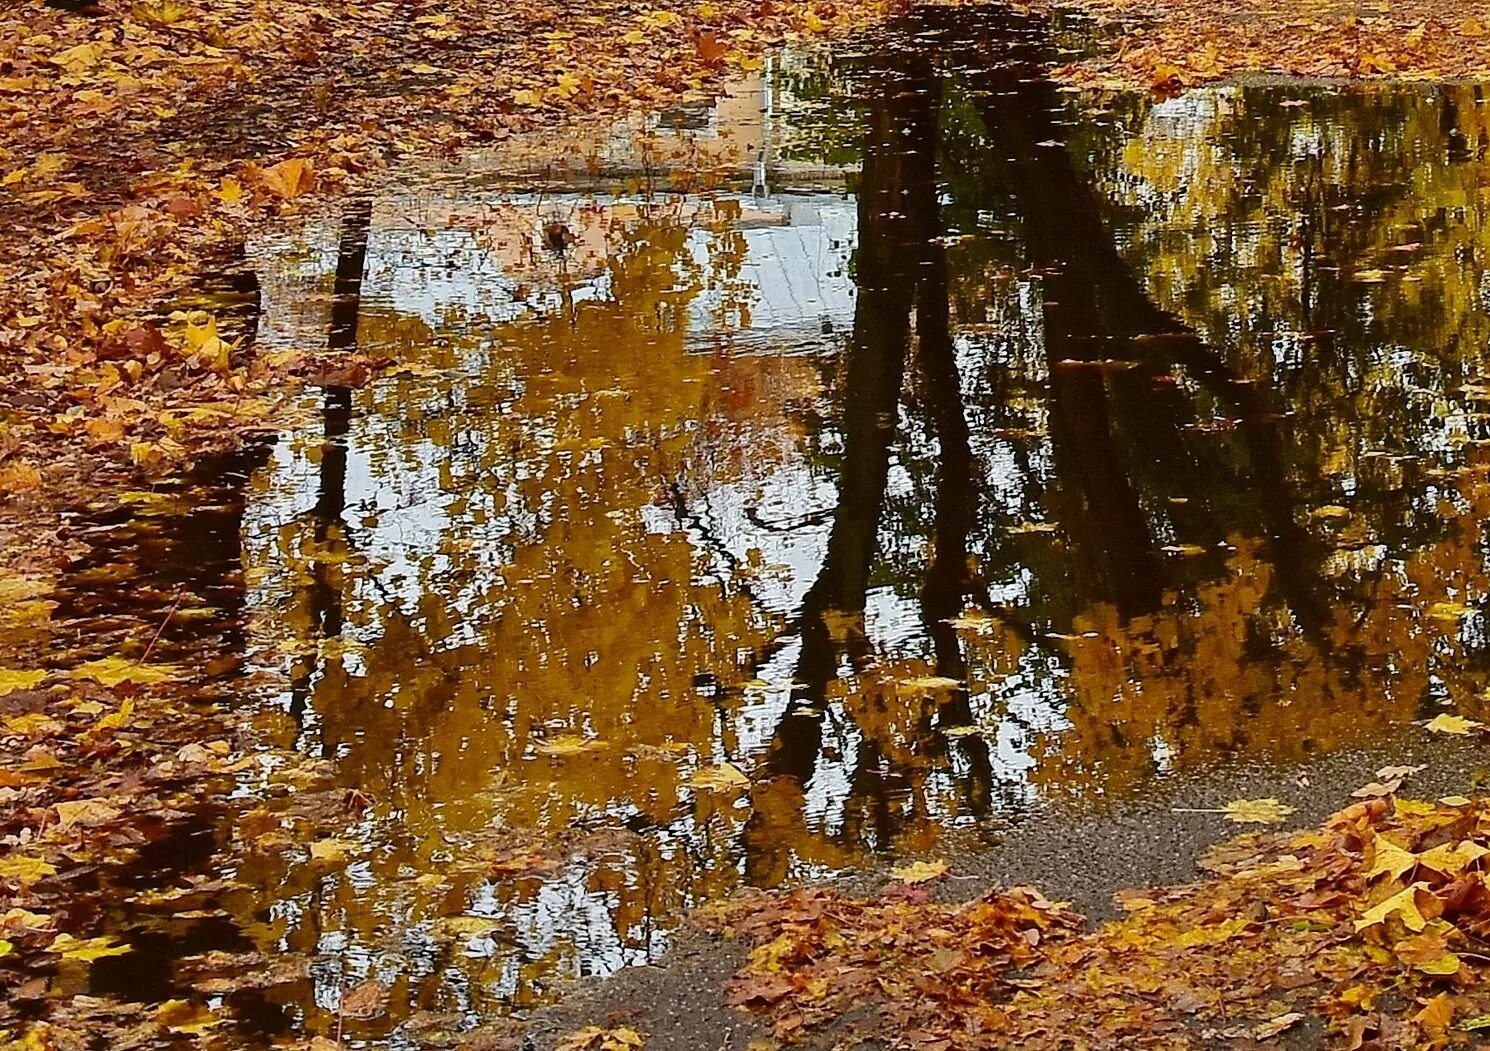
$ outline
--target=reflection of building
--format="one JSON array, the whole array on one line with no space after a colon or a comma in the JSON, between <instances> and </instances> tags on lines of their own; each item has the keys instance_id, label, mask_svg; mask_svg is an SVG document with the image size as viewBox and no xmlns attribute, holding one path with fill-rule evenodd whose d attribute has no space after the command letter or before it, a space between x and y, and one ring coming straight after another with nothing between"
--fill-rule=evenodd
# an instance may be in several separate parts
<instances>
[{"instance_id":1,"label":"reflection of building","mask_svg":"<svg viewBox=\"0 0 1490 1051\"><path fill-rule=\"evenodd\" d=\"M789 347L832 341L847 329L853 310L854 287L848 272L857 229L854 200L830 192L765 196L727 194L704 198L664 195L655 197L525 193L505 196L431 194L380 202L373 214L362 297L367 305L386 304L433 327L479 321L505 323L527 315L572 309L579 301L610 298L610 264L618 253L641 250L634 233L640 220L687 232L689 272L677 278L698 284L699 294L689 302L689 340L713 346L772 337ZM307 281L322 281L334 270L336 237L323 230L308 233L317 248L287 267L282 261L265 276L263 294L269 305L263 340L292 345L307 297L293 290Z\"/></svg>"}]
</instances>

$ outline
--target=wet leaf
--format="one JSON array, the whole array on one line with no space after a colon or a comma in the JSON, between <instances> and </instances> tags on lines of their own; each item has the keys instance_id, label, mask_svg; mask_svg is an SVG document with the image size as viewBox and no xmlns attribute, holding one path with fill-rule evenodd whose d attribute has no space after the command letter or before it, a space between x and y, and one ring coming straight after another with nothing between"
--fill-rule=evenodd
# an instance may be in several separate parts
<instances>
[{"instance_id":1,"label":"wet leaf","mask_svg":"<svg viewBox=\"0 0 1490 1051\"><path fill-rule=\"evenodd\" d=\"M1453 715L1445 713L1437 716L1426 724L1426 729L1434 733L1450 735L1466 735L1482 728L1483 724L1459 715Z\"/></svg>"},{"instance_id":2,"label":"wet leaf","mask_svg":"<svg viewBox=\"0 0 1490 1051\"><path fill-rule=\"evenodd\" d=\"M115 939L108 937L79 939L70 934L64 933L56 936L46 950L61 955L64 959L81 962L92 962L102 958L125 955L133 951L132 946L117 943Z\"/></svg>"},{"instance_id":3,"label":"wet leaf","mask_svg":"<svg viewBox=\"0 0 1490 1051\"><path fill-rule=\"evenodd\" d=\"M377 979L368 979L345 994L341 1000L340 1013L345 1017L356 1020L367 1020L381 1016L388 1011L390 988Z\"/></svg>"},{"instance_id":4,"label":"wet leaf","mask_svg":"<svg viewBox=\"0 0 1490 1051\"><path fill-rule=\"evenodd\" d=\"M33 689L44 681L48 673L43 670L17 670L0 668L0 696L14 692Z\"/></svg>"},{"instance_id":5,"label":"wet leaf","mask_svg":"<svg viewBox=\"0 0 1490 1051\"><path fill-rule=\"evenodd\" d=\"M355 852L359 846L356 842L342 839L328 838L315 841L310 844L308 850L311 861L330 862L339 862L345 860Z\"/></svg>"},{"instance_id":6,"label":"wet leaf","mask_svg":"<svg viewBox=\"0 0 1490 1051\"><path fill-rule=\"evenodd\" d=\"M91 680L106 686L116 686L126 682L142 685L156 684L182 678L182 670L174 666L162 664L146 664L117 657L108 657L90 661L78 666L69 674L74 678Z\"/></svg>"},{"instance_id":7,"label":"wet leaf","mask_svg":"<svg viewBox=\"0 0 1490 1051\"><path fill-rule=\"evenodd\" d=\"M913 690L939 691L959 688L963 685L963 681L943 676L920 676L901 680L899 686L907 690Z\"/></svg>"},{"instance_id":8,"label":"wet leaf","mask_svg":"<svg viewBox=\"0 0 1490 1051\"><path fill-rule=\"evenodd\" d=\"M78 825L86 827L94 827L112 822L119 818L121 811L116 807L100 799L88 799L83 800L60 802L55 805L60 821L60 827L65 829Z\"/></svg>"},{"instance_id":9,"label":"wet leaf","mask_svg":"<svg viewBox=\"0 0 1490 1051\"><path fill-rule=\"evenodd\" d=\"M646 1045L646 1040L638 1031L629 1027L621 1027L606 1029L596 1026L589 1026L568 1035L559 1042L555 1051L642 1051Z\"/></svg>"},{"instance_id":10,"label":"wet leaf","mask_svg":"<svg viewBox=\"0 0 1490 1051\"><path fill-rule=\"evenodd\" d=\"M947 862L940 860L931 861L919 860L905 865L892 868L890 874L895 880L910 884L918 884L940 879L948 874L949 868Z\"/></svg>"},{"instance_id":11,"label":"wet leaf","mask_svg":"<svg viewBox=\"0 0 1490 1051\"><path fill-rule=\"evenodd\" d=\"M577 735L559 735L539 742L535 747L535 751L540 755L559 757L571 756L593 752L603 749L608 746L604 741Z\"/></svg>"},{"instance_id":12,"label":"wet leaf","mask_svg":"<svg viewBox=\"0 0 1490 1051\"><path fill-rule=\"evenodd\" d=\"M689 784L696 788L712 791L729 792L743 791L749 788L751 784L750 778L732 764L723 763L699 770L689 780Z\"/></svg>"},{"instance_id":13,"label":"wet leaf","mask_svg":"<svg viewBox=\"0 0 1490 1051\"><path fill-rule=\"evenodd\" d=\"M0 879L16 881L24 885L29 885L49 876L56 874L56 868L44 859L17 853L7 853L0 856Z\"/></svg>"}]
</instances>

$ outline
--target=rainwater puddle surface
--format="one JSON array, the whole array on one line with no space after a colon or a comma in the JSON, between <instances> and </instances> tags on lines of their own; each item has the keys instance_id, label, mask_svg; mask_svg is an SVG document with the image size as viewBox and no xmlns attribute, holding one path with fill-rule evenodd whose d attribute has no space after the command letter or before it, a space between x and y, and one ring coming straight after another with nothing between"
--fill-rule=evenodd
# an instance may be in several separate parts
<instances>
[{"instance_id":1,"label":"rainwater puddle surface","mask_svg":"<svg viewBox=\"0 0 1490 1051\"><path fill-rule=\"evenodd\" d=\"M313 863L297 851L244 854L228 909L259 949L311 958L311 979L273 994L270 1028L409 1046L545 1000L557 980L655 960L684 909L730 892L936 849L947 828L994 828L1054 800L1094 805L1232 758L1279 763L1399 733L1448 704L1479 715L1488 680L1485 522L1490 518L1487 112L1476 87L1217 86L1166 100L1061 93L1042 73L1057 56L1042 24L974 10L919 15L838 54L778 55L724 98L533 152L472 160L251 246L264 296L258 337L274 349L332 346L397 359L393 377L315 394L304 430L284 436L241 490L244 645L290 651L283 693L255 699L282 743L323 759L369 806ZM371 977L390 985L390 1005L371 1019L337 1019L341 992Z\"/></svg>"}]
</instances>

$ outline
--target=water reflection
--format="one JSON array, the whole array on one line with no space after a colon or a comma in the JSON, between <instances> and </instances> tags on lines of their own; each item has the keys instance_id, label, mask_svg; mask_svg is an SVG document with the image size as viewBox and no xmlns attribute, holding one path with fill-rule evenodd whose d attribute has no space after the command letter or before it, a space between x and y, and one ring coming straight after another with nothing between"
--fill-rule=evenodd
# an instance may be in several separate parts
<instances>
[{"instance_id":1,"label":"water reflection","mask_svg":"<svg viewBox=\"0 0 1490 1051\"><path fill-rule=\"evenodd\" d=\"M541 998L554 978L652 959L681 908L735 887L845 868L869 852L921 849L949 825L1004 820L1055 794L1094 799L1233 754L1288 758L1390 730L1446 702L1474 712L1485 691L1486 336L1484 112L1476 89L1215 88L1164 102L1122 98L1090 111L1047 81L1051 28L1036 20L965 11L916 14L850 54L780 62L728 101L735 120L653 132L632 154L610 139L591 150L592 183L490 188L480 172L376 199L263 254L264 340L352 346L398 358L402 372L362 390L333 382L319 407L323 428L278 447L243 517L250 602L259 639L292 650L282 723L288 743L326 759L371 804L347 835L345 868L297 864L298 853L249 853L238 876L273 900L260 939L315 959L312 987L285 1000L307 1029L330 1033L342 989L372 975L394 988L391 1014L351 1028L376 1039L419 1010L460 1023Z\"/></svg>"}]
</instances>

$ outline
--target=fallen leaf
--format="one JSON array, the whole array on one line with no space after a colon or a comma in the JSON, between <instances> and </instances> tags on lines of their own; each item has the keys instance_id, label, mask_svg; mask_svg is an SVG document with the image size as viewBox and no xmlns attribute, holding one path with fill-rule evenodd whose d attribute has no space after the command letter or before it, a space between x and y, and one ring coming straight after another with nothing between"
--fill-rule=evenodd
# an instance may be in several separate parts
<instances>
[{"instance_id":1,"label":"fallen leaf","mask_svg":"<svg viewBox=\"0 0 1490 1051\"><path fill-rule=\"evenodd\" d=\"M1278 1035L1303 1020L1305 1016L1298 1012L1289 1012L1275 1017L1257 1026L1252 1033L1257 1040L1266 1040Z\"/></svg>"},{"instance_id":2,"label":"fallen leaf","mask_svg":"<svg viewBox=\"0 0 1490 1051\"><path fill-rule=\"evenodd\" d=\"M176 680L182 676L182 670L172 665L148 665L118 657L108 657L87 662L72 670L69 675L74 678L91 680L110 687L126 682L142 685L147 685Z\"/></svg>"},{"instance_id":3,"label":"fallen leaf","mask_svg":"<svg viewBox=\"0 0 1490 1051\"><path fill-rule=\"evenodd\" d=\"M24 885L32 884L45 877L54 875L57 871L53 865L43 859L21 854L6 854L0 857L0 879L14 880Z\"/></svg>"},{"instance_id":4,"label":"fallen leaf","mask_svg":"<svg viewBox=\"0 0 1490 1051\"><path fill-rule=\"evenodd\" d=\"M33 689L45 679L48 673L43 670L17 670L0 668L0 696L19 691Z\"/></svg>"},{"instance_id":5,"label":"fallen leaf","mask_svg":"<svg viewBox=\"0 0 1490 1051\"><path fill-rule=\"evenodd\" d=\"M60 802L54 805L60 819L60 828L65 829L75 826L94 827L108 823L117 819L121 813L120 809L99 799L86 799L74 801Z\"/></svg>"},{"instance_id":6,"label":"fallen leaf","mask_svg":"<svg viewBox=\"0 0 1490 1051\"><path fill-rule=\"evenodd\" d=\"M356 850L359 845L355 842L341 839L328 838L312 842L308 849L311 860L318 861L337 862L343 860Z\"/></svg>"},{"instance_id":7,"label":"fallen leaf","mask_svg":"<svg viewBox=\"0 0 1490 1051\"><path fill-rule=\"evenodd\" d=\"M749 788L751 784L750 778L731 763L722 763L717 765L699 770L689 780L689 784L696 788L713 791L739 791Z\"/></svg>"},{"instance_id":8,"label":"fallen leaf","mask_svg":"<svg viewBox=\"0 0 1490 1051\"><path fill-rule=\"evenodd\" d=\"M1452 715L1444 713L1437 716L1426 724L1426 729L1434 733L1453 735L1466 735L1481 728L1483 724L1459 715Z\"/></svg>"},{"instance_id":9,"label":"fallen leaf","mask_svg":"<svg viewBox=\"0 0 1490 1051\"><path fill-rule=\"evenodd\" d=\"M947 862L940 860L934 861L915 861L903 866L892 868L890 874L894 879L904 883L917 884L939 879L947 875L949 868Z\"/></svg>"},{"instance_id":10,"label":"fallen leaf","mask_svg":"<svg viewBox=\"0 0 1490 1051\"><path fill-rule=\"evenodd\" d=\"M1359 932L1375 925L1383 923L1394 914L1398 915L1409 930L1416 932L1421 931L1425 928L1427 921L1416 904L1416 893L1420 890L1427 890L1427 884L1418 882L1381 902L1363 914L1355 923L1355 930Z\"/></svg>"},{"instance_id":11,"label":"fallen leaf","mask_svg":"<svg viewBox=\"0 0 1490 1051\"><path fill-rule=\"evenodd\" d=\"M1268 798L1235 800L1227 804L1222 811L1228 820L1239 823L1278 824L1294 813L1295 809L1275 798Z\"/></svg>"}]
</instances>

